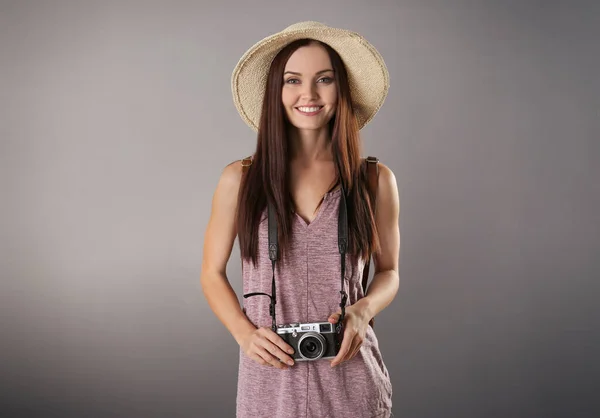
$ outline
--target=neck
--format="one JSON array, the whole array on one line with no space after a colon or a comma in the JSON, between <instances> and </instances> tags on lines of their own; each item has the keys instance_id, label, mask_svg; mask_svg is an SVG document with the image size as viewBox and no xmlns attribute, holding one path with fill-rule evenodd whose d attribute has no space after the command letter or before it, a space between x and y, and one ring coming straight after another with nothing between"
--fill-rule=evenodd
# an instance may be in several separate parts
<instances>
[{"instance_id":1,"label":"neck","mask_svg":"<svg viewBox=\"0 0 600 418\"><path fill-rule=\"evenodd\" d=\"M333 161L331 145L331 139L326 126L322 130L301 130L293 128L288 133L288 137L290 142L291 156L292 161L296 161L311 164L309 163L320 161Z\"/></svg>"}]
</instances>

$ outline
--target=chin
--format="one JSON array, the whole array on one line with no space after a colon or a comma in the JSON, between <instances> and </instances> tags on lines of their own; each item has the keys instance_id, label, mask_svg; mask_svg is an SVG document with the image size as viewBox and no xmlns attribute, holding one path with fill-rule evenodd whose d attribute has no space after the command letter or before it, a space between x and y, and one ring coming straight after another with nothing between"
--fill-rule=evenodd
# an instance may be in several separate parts
<instances>
[{"instance_id":1,"label":"chin","mask_svg":"<svg viewBox=\"0 0 600 418\"><path fill-rule=\"evenodd\" d=\"M330 119L326 120L321 119L320 121L316 121L299 120L295 118L290 120L288 119L291 125L298 129L305 130L319 130L327 128L330 122Z\"/></svg>"},{"instance_id":2,"label":"chin","mask_svg":"<svg viewBox=\"0 0 600 418\"><path fill-rule=\"evenodd\" d=\"M302 130L320 130L327 126L327 124L323 124L303 123L298 123L292 122L292 125L296 128Z\"/></svg>"}]
</instances>

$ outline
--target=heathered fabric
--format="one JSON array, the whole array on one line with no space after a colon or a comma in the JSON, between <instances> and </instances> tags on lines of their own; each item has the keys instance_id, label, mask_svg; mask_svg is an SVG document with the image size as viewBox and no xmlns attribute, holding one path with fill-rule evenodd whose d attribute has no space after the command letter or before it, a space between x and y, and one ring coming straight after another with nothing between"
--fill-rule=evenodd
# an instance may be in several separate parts
<instances>
[{"instance_id":1,"label":"heathered fabric","mask_svg":"<svg viewBox=\"0 0 600 418\"><path fill-rule=\"evenodd\" d=\"M346 417L361 418L390 417L392 401L392 388L387 368L383 362L375 332L369 325L366 336L359 352L351 359L331 369L329 359L297 362L287 370L260 365L251 359L240 349L237 395L237 418L337 418ZM291 247L285 260L277 260L275 274L277 293L276 315L278 324L316 322L326 321L330 314L339 311L341 265L337 242L337 223L340 188L326 194L314 220L309 224L299 215L295 214ZM250 261L242 260L244 294L254 292L271 293L272 266L268 254L268 223L265 209L259 229L259 246L258 263L255 268ZM268 296L253 296L243 300L245 313L253 325L271 327ZM345 286L348 293L348 306L364 296L360 281L365 262L361 258L352 266L351 257L346 256Z\"/></svg>"}]
</instances>

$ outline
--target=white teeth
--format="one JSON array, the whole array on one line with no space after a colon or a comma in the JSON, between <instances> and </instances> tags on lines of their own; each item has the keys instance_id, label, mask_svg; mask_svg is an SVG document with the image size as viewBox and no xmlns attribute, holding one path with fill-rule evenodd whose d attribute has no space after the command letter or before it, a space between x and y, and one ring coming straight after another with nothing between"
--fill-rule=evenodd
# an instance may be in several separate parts
<instances>
[{"instance_id":1,"label":"white teeth","mask_svg":"<svg viewBox=\"0 0 600 418\"><path fill-rule=\"evenodd\" d=\"M316 112L317 111L321 109L321 107L299 107L298 109L303 112L308 113Z\"/></svg>"}]
</instances>

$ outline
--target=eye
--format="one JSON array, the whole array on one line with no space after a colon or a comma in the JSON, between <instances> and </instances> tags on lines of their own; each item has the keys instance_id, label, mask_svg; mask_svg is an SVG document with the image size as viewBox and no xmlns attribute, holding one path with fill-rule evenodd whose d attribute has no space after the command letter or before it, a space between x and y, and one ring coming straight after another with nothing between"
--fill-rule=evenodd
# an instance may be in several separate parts
<instances>
[{"instance_id":1,"label":"eye","mask_svg":"<svg viewBox=\"0 0 600 418\"><path fill-rule=\"evenodd\" d=\"M300 81L294 78L290 78L286 80L286 83L291 84L298 84L294 82Z\"/></svg>"},{"instance_id":2,"label":"eye","mask_svg":"<svg viewBox=\"0 0 600 418\"><path fill-rule=\"evenodd\" d=\"M319 80L319 81L323 81L324 83L328 83L327 84L332 82L333 80L332 78L328 77L324 77Z\"/></svg>"}]
</instances>

